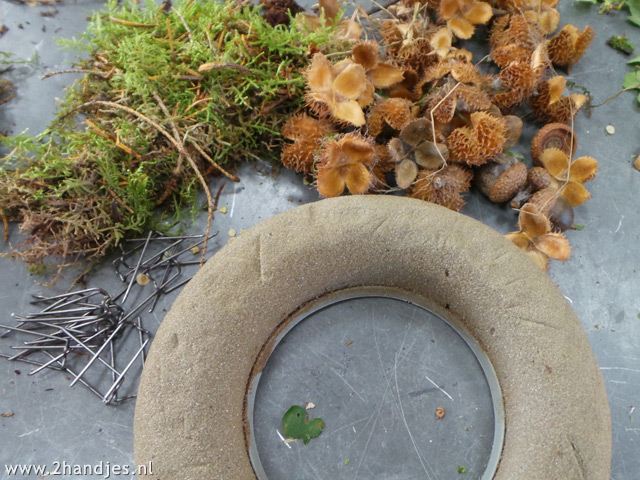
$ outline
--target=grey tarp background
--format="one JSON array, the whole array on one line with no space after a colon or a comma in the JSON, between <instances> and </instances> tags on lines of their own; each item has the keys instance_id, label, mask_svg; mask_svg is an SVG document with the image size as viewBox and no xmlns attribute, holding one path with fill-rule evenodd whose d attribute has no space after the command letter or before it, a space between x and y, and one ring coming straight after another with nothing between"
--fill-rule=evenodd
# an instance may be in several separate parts
<instances>
[{"instance_id":1,"label":"grey tarp background","mask_svg":"<svg viewBox=\"0 0 640 480\"><path fill-rule=\"evenodd\" d=\"M640 109L633 93L627 92L608 104L594 110L590 119L582 112L577 116L578 155L593 155L601 164L596 179L586 184L594 198L576 210L576 223L585 225L584 230L568 232L573 254L567 263L552 262L550 276L570 302L586 330L606 381L613 423L612 479L633 480L640 469L640 419L634 410L640 398L640 296L639 211L640 173L630 165L640 151ZM28 377L29 366L1 361L0 366L0 413L13 412L13 417L0 418L0 464L52 464L56 461L72 464L95 464L102 461L114 464L134 464L132 425L134 401L115 407L105 407L91 393L79 387L69 389L63 375L53 371ZM0 49L28 59L37 51L38 63L17 68L7 76L17 85L17 98L0 108L0 130L14 135L29 127L31 133L41 132L53 115L56 97L62 97L62 88L72 82L72 75L59 75L40 81L44 72L66 68L76 55L60 51L53 40L83 32L87 15L103 3L85 0L70 1L57 5L58 13L50 18L39 15L52 7L31 7L4 0L0 3L0 22L10 29L0 40ZM219 205L228 207L227 215L217 214L214 228L221 233L209 244L213 250L225 244L230 227L239 232L279 212L317 199L317 194L290 172L273 173L267 164L241 168L242 183L225 185ZM640 30L626 21L624 14L597 15L596 8L564 0L559 7L563 22L594 26L597 38L582 60L574 67L568 79L589 89L598 104L618 91L628 67L624 64L628 59L604 45L608 36L624 34L640 49ZM26 313L34 308L29 305L30 294L47 291L37 283L43 280L27 273L23 263L0 257L0 323L11 323L10 312ZM508 208L490 204L474 192L463 212L504 233L512 230L516 218ZM90 283L114 290L118 281L107 266L91 276ZM145 316L145 325L155 331L174 296L161 301L153 314ZM527 127L518 150L524 153L535 128ZM13 245L20 243L20 236L14 227L10 240ZM49 292L63 292L70 276ZM206 218L202 214L193 230L200 231ZM304 473L311 478L323 478L321 465L317 473ZM616 127L615 135L604 134L607 124ZM1 340L0 350L4 352L13 342ZM342 341L345 332L336 332L336 341ZM0 243L0 251L8 252L8 246ZM336 375L336 386L345 385ZM374 432L382 437L384 430Z\"/></svg>"}]
</instances>

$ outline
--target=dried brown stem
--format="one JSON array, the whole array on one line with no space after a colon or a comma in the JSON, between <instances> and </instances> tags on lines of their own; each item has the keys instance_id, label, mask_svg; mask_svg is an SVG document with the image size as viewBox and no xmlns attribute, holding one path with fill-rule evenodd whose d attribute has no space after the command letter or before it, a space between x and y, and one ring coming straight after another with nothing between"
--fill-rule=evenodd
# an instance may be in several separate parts
<instances>
[{"instance_id":1,"label":"dried brown stem","mask_svg":"<svg viewBox=\"0 0 640 480\"><path fill-rule=\"evenodd\" d=\"M221 173L235 182L240 182L240 179L236 176L227 171L223 168L216 162L214 161L212 157L205 152L196 142L191 141L191 145L193 145L199 153L211 163L212 167L219 171Z\"/></svg>"},{"instance_id":2,"label":"dried brown stem","mask_svg":"<svg viewBox=\"0 0 640 480\"><path fill-rule=\"evenodd\" d=\"M229 69L233 69L249 73L251 73L251 69L242 65L234 63L224 62L226 63L220 62L210 62L202 64L198 68L198 72L205 72L210 70Z\"/></svg>"},{"instance_id":3,"label":"dried brown stem","mask_svg":"<svg viewBox=\"0 0 640 480\"><path fill-rule=\"evenodd\" d=\"M203 187L207 198L207 207L208 213L207 224L200 262L200 266L204 265L204 260L207 249L208 241L211 228L211 224L214 216L213 210L214 212L213 200L208 184L191 156L184 147L184 143L180 136L177 128L165 104L160 96L154 91L153 95L164 114L165 114L173 132L175 139L179 146L178 150L181 157L185 157L190 164Z\"/></svg>"},{"instance_id":4,"label":"dried brown stem","mask_svg":"<svg viewBox=\"0 0 640 480\"><path fill-rule=\"evenodd\" d=\"M224 181L220 186L217 193L215 197L214 204L214 211L217 211L217 208L220 196L225 185Z\"/></svg>"},{"instance_id":5,"label":"dried brown stem","mask_svg":"<svg viewBox=\"0 0 640 480\"><path fill-rule=\"evenodd\" d=\"M8 242L9 234L9 224L8 219L3 209L0 209L0 215L2 218L2 220L4 228L4 243Z\"/></svg>"},{"instance_id":6,"label":"dried brown stem","mask_svg":"<svg viewBox=\"0 0 640 480\"><path fill-rule=\"evenodd\" d=\"M129 147L121 142L118 137L114 137L106 132L89 119L85 119L85 123L96 133L106 139L114 143L114 145L129 154L136 158L140 158L142 156Z\"/></svg>"},{"instance_id":7,"label":"dried brown stem","mask_svg":"<svg viewBox=\"0 0 640 480\"><path fill-rule=\"evenodd\" d=\"M135 214L135 211L130 207L119 197L117 195L110 187L108 191L111 196L115 201L132 214Z\"/></svg>"},{"instance_id":8,"label":"dried brown stem","mask_svg":"<svg viewBox=\"0 0 640 480\"><path fill-rule=\"evenodd\" d=\"M48 72L39 78L43 80L58 74L77 73L91 74L105 78L109 77L111 73L109 72L103 72L98 70L78 69L67 69L63 70L60 70Z\"/></svg>"}]
</instances>

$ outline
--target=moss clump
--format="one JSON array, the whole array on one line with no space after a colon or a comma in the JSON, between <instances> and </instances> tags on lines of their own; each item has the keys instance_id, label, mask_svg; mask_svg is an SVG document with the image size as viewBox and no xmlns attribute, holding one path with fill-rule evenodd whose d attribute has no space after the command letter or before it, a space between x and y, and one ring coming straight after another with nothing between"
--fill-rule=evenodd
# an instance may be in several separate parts
<instances>
[{"instance_id":1,"label":"moss clump","mask_svg":"<svg viewBox=\"0 0 640 480\"><path fill-rule=\"evenodd\" d=\"M609 46L618 51L626 55L631 55L635 50L634 46L631 44L626 36L611 36L606 42Z\"/></svg>"},{"instance_id":2,"label":"moss clump","mask_svg":"<svg viewBox=\"0 0 640 480\"><path fill-rule=\"evenodd\" d=\"M24 134L2 140L12 150L0 162L0 212L19 223L28 240L15 254L30 262L39 262L51 254L69 258L102 256L128 234L154 227L158 218L156 206L175 213L189 203L194 207L198 184L207 174L227 171L232 162L275 154L281 122L303 102L304 82L299 71L306 63L307 52L318 47L331 50L333 26L310 31L297 24L272 27L262 17L258 6L239 7L233 2L179 0L159 8L151 0L141 7L133 1L122 5L110 0L105 11L94 14L86 33L77 39L64 42L64 46L82 51L86 60L78 61L75 70L86 74L70 87L54 120L48 129L35 137Z\"/></svg>"}]
</instances>

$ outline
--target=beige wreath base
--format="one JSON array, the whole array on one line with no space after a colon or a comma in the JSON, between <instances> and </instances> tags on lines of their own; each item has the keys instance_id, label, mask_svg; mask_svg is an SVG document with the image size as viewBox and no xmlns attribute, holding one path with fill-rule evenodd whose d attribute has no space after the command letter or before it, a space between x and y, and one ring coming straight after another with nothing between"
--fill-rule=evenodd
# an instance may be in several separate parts
<instances>
[{"instance_id":1,"label":"beige wreath base","mask_svg":"<svg viewBox=\"0 0 640 480\"><path fill-rule=\"evenodd\" d=\"M301 309L321 300L328 293L356 287L386 287L422 299L428 304L439 305L475 338L493 365L501 390L504 415L504 441L494 478L506 480L610 479L611 423L604 382L580 322L554 284L521 250L481 223L438 206L406 198L386 196L355 196L324 200L287 211L257 225L215 255L181 293L156 334L141 380L136 407L134 431L136 463L153 462L153 478L250 480L256 478L249 454L251 432L246 397L272 350L277 335Z\"/></svg>"}]
</instances>

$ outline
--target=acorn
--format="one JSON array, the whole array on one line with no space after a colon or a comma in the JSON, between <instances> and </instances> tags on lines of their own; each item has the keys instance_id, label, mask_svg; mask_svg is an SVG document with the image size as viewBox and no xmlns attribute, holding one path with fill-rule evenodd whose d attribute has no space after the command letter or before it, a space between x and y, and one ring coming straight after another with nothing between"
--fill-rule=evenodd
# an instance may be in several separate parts
<instances>
[{"instance_id":1,"label":"acorn","mask_svg":"<svg viewBox=\"0 0 640 480\"><path fill-rule=\"evenodd\" d=\"M493 202L498 203L508 202L518 191L524 187L527 179L527 169L525 164L519 161L515 157L505 154L501 154L492 161L482 166L478 169L474 179L474 185Z\"/></svg>"},{"instance_id":2,"label":"acorn","mask_svg":"<svg viewBox=\"0 0 640 480\"><path fill-rule=\"evenodd\" d=\"M532 167L527 174L527 184L531 186L531 191L533 192L538 191L556 184L558 183L555 180L544 167L536 166L538 167Z\"/></svg>"},{"instance_id":3,"label":"acorn","mask_svg":"<svg viewBox=\"0 0 640 480\"><path fill-rule=\"evenodd\" d=\"M576 151L577 147L577 139L574 130L568 125L560 123L549 123L540 129L533 138L531 144L531 153L533 160L535 166L543 166L540 157L545 149L552 148L557 148L562 150L570 159Z\"/></svg>"}]
</instances>

